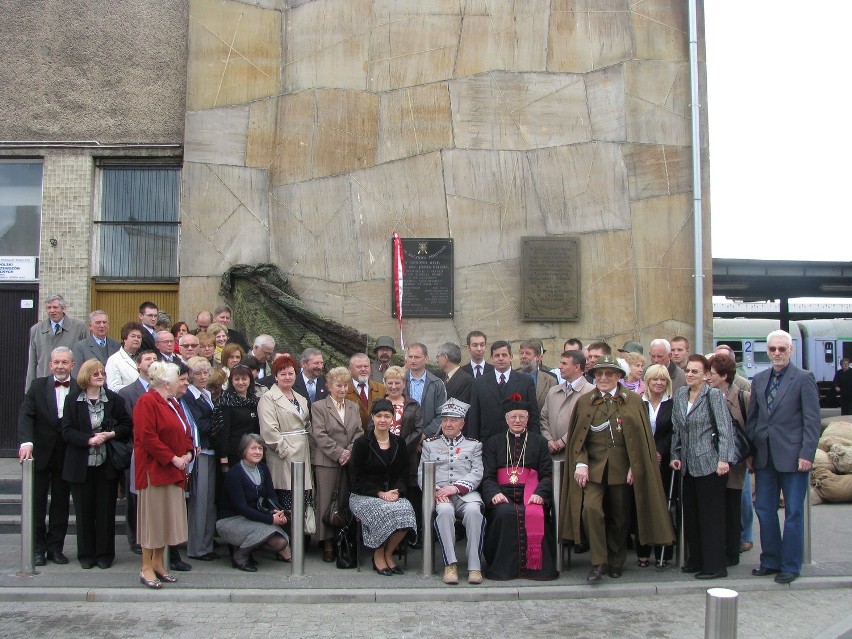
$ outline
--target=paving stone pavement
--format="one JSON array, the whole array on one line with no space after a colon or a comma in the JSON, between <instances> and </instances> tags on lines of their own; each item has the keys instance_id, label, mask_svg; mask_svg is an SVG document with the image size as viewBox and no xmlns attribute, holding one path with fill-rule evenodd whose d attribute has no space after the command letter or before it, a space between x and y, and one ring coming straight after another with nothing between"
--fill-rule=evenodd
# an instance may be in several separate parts
<instances>
[{"instance_id":1,"label":"paving stone pavement","mask_svg":"<svg viewBox=\"0 0 852 639\"><path fill-rule=\"evenodd\" d=\"M614 598L553 601L445 602L297 605L293 604L175 603L155 606L145 603L42 603L34 602L0 603L0 636L33 638L96 637L105 639L179 637L183 639L209 639L213 637L240 637L244 639L276 637L298 638L359 637L374 639L497 637L553 638L560 637L590 638L615 637L628 639L652 637L686 639L704 637L704 594L646 598ZM847 618L852 604L852 589L818 591L741 593L739 600L738 635L745 638L813 637L847 617L846 632L831 637L852 637L852 618Z\"/></svg>"}]
</instances>

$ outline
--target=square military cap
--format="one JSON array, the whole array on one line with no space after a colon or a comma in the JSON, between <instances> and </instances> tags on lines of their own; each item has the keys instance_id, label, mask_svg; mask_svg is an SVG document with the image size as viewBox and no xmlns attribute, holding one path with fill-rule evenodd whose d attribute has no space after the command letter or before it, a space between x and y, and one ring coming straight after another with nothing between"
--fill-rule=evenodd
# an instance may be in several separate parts
<instances>
[{"instance_id":1,"label":"square military cap","mask_svg":"<svg viewBox=\"0 0 852 639\"><path fill-rule=\"evenodd\" d=\"M450 398L440 407L440 415L443 417L451 417L464 418L470 407L470 405L454 398Z\"/></svg>"}]
</instances>

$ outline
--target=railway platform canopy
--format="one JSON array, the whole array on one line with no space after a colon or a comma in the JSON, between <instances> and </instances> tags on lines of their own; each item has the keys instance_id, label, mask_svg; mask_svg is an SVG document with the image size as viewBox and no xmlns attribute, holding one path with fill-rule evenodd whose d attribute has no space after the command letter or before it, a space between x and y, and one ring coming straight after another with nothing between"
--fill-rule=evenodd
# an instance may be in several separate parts
<instances>
[{"instance_id":1,"label":"railway platform canopy","mask_svg":"<svg viewBox=\"0 0 852 639\"><path fill-rule=\"evenodd\" d=\"M852 298L852 262L769 260L713 258L713 295L748 302L779 300L779 311L775 316L783 322L791 318L788 300L801 297Z\"/></svg>"}]
</instances>

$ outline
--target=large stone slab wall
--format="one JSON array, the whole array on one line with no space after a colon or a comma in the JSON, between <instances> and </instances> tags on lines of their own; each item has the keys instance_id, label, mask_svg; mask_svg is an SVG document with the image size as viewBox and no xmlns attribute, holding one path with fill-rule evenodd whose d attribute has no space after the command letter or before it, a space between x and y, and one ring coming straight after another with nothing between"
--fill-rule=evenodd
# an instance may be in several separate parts
<instances>
[{"instance_id":1,"label":"large stone slab wall","mask_svg":"<svg viewBox=\"0 0 852 639\"><path fill-rule=\"evenodd\" d=\"M433 346L447 340L462 342L471 329L485 330L491 340L541 337L552 355L570 335L618 342L684 334L693 338L694 311L689 72L686 4L678 0L391 0L245 0L190 0L190 15L181 262L181 317L191 317L214 302L219 275L234 264L270 261L280 266L312 309L374 335L399 333L390 312L391 234L395 230L405 237L452 237L455 241L455 318L444 320L408 320L405 339ZM581 318L579 322L523 323L519 309L521 236L581 235ZM710 326L710 258L708 238L704 258L706 324Z\"/></svg>"}]
</instances>

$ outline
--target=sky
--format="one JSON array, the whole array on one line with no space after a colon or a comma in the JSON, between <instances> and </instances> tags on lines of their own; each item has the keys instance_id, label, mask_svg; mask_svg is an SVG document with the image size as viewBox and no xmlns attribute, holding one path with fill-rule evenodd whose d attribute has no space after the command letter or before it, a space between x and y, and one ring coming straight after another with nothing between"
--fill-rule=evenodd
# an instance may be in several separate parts
<instances>
[{"instance_id":1,"label":"sky","mask_svg":"<svg viewBox=\"0 0 852 639\"><path fill-rule=\"evenodd\" d=\"M852 127L849 122L852 105L849 100L848 29L852 19L852 3L845 0L810 0L801 3L788 0L705 0L708 90L712 256L728 258L852 261L852 225L848 195L852 177L847 156L852 145Z\"/></svg>"}]
</instances>

